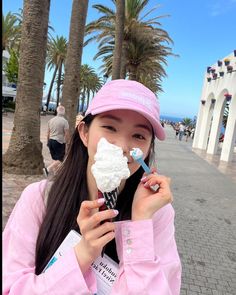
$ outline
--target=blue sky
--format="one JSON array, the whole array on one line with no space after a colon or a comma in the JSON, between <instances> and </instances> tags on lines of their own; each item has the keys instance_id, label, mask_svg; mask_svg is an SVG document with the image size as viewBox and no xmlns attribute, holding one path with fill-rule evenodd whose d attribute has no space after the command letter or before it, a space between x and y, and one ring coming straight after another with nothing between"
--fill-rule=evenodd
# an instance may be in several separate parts
<instances>
[{"instance_id":1,"label":"blue sky","mask_svg":"<svg viewBox=\"0 0 236 295\"><path fill-rule=\"evenodd\" d=\"M162 115L193 118L198 112L200 98L202 89L204 73L207 67L215 63L218 59L222 59L236 49L236 24L235 20L236 10L236 0L164 0L160 1L150 0L147 11L158 4L162 5L149 17L154 17L157 15L171 15L161 19L162 28L166 30L174 41L173 52L181 57L169 57L166 69L168 77L164 79L162 84L164 92L159 95ZM68 39L72 0L51 0L50 17L50 23L56 31L53 35L62 35ZM96 45L94 43L84 48L82 63L86 63L95 68L99 74L100 61L94 61L93 57L96 53ZM18 9L23 7L23 0L3 0L3 10L4 16L8 11L17 12ZM90 0L88 13L87 22L97 18L96 10L91 6L94 4L103 4L109 7L111 0ZM46 72L44 79L48 87L51 79L52 73Z\"/></svg>"}]
</instances>

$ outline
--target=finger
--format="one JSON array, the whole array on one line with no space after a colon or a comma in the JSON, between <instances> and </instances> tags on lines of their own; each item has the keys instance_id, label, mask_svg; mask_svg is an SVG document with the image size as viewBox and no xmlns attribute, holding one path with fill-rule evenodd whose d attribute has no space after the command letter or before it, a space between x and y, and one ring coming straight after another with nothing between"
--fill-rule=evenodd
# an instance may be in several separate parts
<instances>
[{"instance_id":1,"label":"finger","mask_svg":"<svg viewBox=\"0 0 236 295\"><path fill-rule=\"evenodd\" d=\"M157 175L157 169L153 167L154 168L149 169L151 170L151 173L149 174L148 175L145 171L143 174L142 179L143 179L153 174Z\"/></svg>"},{"instance_id":2,"label":"finger","mask_svg":"<svg viewBox=\"0 0 236 295\"><path fill-rule=\"evenodd\" d=\"M97 240L101 247L102 248L108 243L115 238L115 233L116 232L112 231L110 232L109 232L106 234L102 236Z\"/></svg>"},{"instance_id":3,"label":"finger","mask_svg":"<svg viewBox=\"0 0 236 295\"><path fill-rule=\"evenodd\" d=\"M91 201L83 201L81 204L81 205L78 217L79 220L83 219L87 217L91 214L91 210L94 209L101 207L104 204L105 200L104 198L98 198L97 200Z\"/></svg>"},{"instance_id":4,"label":"finger","mask_svg":"<svg viewBox=\"0 0 236 295\"><path fill-rule=\"evenodd\" d=\"M151 176L142 181L145 187L149 187L157 185L161 188L165 188L169 187L170 183L170 178L164 177L166 176L160 176L155 175Z\"/></svg>"},{"instance_id":5,"label":"finger","mask_svg":"<svg viewBox=\"0 0 236 295\"><path fill-rule=\"evenodd\" d=\"M153 168L155 167L151 168L152 175L153 174L157 174L157 168Z\"/></svg>"},{"instance_id":6,"label":"finger","mask_svg":"<svg viewBox=\"0 0 236 295\"><path fill-rule=\"evenodd\" d=\"M107 220L108 220L112 219L118 215L118 210L110 209L102 211L101 211L94 214L88 221L89 225L90 223L92 228L96 227L101 223Z\"/></svg>"},{"instance_id":7,"label":"finger","mask_svg":"<svg viewBox=\"0 0 236 295\"><path fill-rule=\"evenodd\" d=\"M152 179L156 179L155 180L157 183L162 181L167 177L160 175L154 174L150 174L146 176L144 176L141 180L141 182L145 183L146 182Z\"/></svg>"},{"instance_id":8,"label":"finger","mask_svg":"<svg viewBox=\"0 0 236 295\"><path fill-rule=\"evenodd\" d=\"M117 210L109 209L110 210L106 210L94 213L91 217L86 219L85 222L81 222L80 225L80 229L82 234L88 232L88 231L97 227L103 222L106 220L109 220L117 216L118 215L118 211Z\"/></svg>"},{"instance_id":9,"label":"finger","mask_svg":"<svg viewBox=\"0 0 236 295\"><path fill-rule=\"evenodd\" d=\"M115 224L112 222L105 222L92 230L88 231L84 236L87 240L92 240L97 239L101 237L109 232L111 232L115 230Z\"/></svg>"}]
</instances>

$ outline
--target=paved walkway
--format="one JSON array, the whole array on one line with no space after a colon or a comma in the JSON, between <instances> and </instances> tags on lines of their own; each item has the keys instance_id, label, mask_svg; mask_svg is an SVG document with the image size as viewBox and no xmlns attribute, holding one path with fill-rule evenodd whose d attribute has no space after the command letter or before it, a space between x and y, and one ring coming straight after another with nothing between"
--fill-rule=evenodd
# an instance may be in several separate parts
<instances>
[{"instance_id":1,"label":"paved walkway","mask_svg":"<svg viewBox=\"0 0 236 295\"><path fill-rule=\"evenodd\" d=\"M201 158L191 150L191 142L178 141L174 137L172 130L167 127L167 139L164 143L160 142L156 152L159 165L159 172L168 175L172 178L172 187L174 194L174 201L173 205L176 210L176 239L182 262L183 270L181 295L195 295L199 294L222 295L236 294L236 184L233 180L233 168L229 165L228 170L231 174L224 174L220 172L216 166L216 162L209 163Z\"/></svg>"},{"instance_id":2,"label":"paved walkway","mask_svg":"<svg viewBox=\"0 0 236 295\"><path fill-rule=\"evenodd\" d=\"M191 150L191 140L188 142L183 141L179 142L175 137L173 130L167 126L167 141L158 143L156 150L156 154L159 172L172 177L172 188L174 195L174 201L173 205L176 211L176 239L183 266L182 284L181 295L196 295L200 294L219 295L236 295L236 215L235 211L236 205L236 186L234 170L234 162L226 167L225 171L220 171L217 161L209 162L203 159ZM20 176L3 174L3 227L4 227L8 217L23 188L28 184L32 182L43 178L43 175L39 176ZM41 131L41 139L43 143L43 153L46 165L50 162L50 158L46 144L46 125L51 116L42 117ZM12 115L3 118L3 152L6 150L12 126Z\"/></svg>"}]
</instances>

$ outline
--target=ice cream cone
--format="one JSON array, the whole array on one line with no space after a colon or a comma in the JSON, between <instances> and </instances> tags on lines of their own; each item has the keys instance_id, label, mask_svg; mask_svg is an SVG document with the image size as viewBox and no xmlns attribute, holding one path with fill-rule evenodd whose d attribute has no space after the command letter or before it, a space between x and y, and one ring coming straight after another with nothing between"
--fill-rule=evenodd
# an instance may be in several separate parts
<instances>
[{"instance_id":1,"label":"ice cream cone","mask_svg":"<svg viewBox=\"0 0 236 295\"><path fill-rule=\"evenodd\" d=\"M102 211L108 209L114 209L116 206L118 194L118 188L116 188L116 189L110 192L106 192L102 193L102 192L98 190L98 198L103 198L105 199L105 203L100 207L99 206L99 211ZM105 246L102 250L101 256L103 257L105 250ZM112 220L113 219L109 220L112 221Z\"/></svg>"},{"instance_id":2,"label":"ice cream cone","mask_svg":"<svg viewBox=\"0 0 236 295\"><path fill-rule=\"evenodd\" d=\"M103 196L105 199L105 203L108 209L113 209L117 206L116 205L118 194L118 188L116 188L116 189L110 192L105 192L104 191Z\"/></svg>"},{"instance_id":3,"label":"ice cream cone","mask_svg":"<svg viewBox=\"0 0 236 295\"><path fill-rule=\"evenodd\" d=\"M108 209L113 209L117 206L116 205L118 194L118 188L116 188L116 189L110 192L106 192L102 193L102 192L98 190L98 198L103 198L105 199L105 203L100 207L99 211L102 211Z\"/></svg>"}]
</instances>

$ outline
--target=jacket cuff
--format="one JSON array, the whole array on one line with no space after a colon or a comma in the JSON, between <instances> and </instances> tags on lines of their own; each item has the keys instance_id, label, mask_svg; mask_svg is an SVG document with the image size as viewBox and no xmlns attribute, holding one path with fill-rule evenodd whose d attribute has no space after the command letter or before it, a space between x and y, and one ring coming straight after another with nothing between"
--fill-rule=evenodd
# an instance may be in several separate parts
<instances>
[{"instance_id":1,"label":"jacket cuff","mask_svg":"<svg viewBox=\"0 0 236 295\"><path fill-rule=\"evenodd\" d=\"M90 292L95 293L96 289L96 279L91 267L84 275L81 271L73 248L72 248L61 257L50 267L47 270L43 275L45 276L44 280L46 284L48 292L58 290L62 291L66 285L68 288L66 293L74 294L80 290L82 292L79 294L89 294Z\"/></svg>"},{"instance_id":2,"label":"jacket cuff","mask_svg":"<svg viewBox=\"0 0 236 295\"><path fill-rule=\"evenodd\" d=\"M121 263L127 264L136 263L144 261L154 261L155 259L154 247L153 228L153 223L151 219L146 220L134 221L126 221L116 222L116 228L115 232L116 236L116 244L118 256Z\"/></svg>"}]
</instances>

